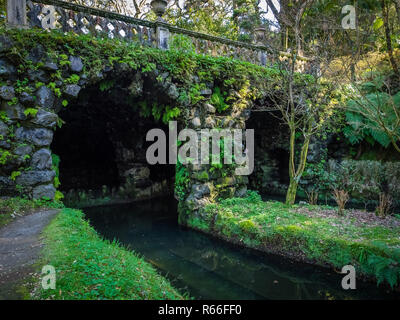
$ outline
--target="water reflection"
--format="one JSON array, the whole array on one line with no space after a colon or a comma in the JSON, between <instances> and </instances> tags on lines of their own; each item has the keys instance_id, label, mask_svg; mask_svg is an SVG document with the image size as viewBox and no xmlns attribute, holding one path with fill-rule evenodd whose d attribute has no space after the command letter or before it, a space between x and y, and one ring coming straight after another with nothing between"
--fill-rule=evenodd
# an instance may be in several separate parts
<instances>
[{"instance_id":1,"label":"water reflection","mask_svg":"<svg viewBox=\"0 0 400 320\"><path fill-rule=\"evenodd\" d=\"M357 281L357 290L346 291L341 288L341 275L309 265L292 262L277 256L263 254L249 250L239 248L198 232L181 228L177 223L176 202L172 199L158 199L150 201L122 205L88 208L84 210L91 223L100 234L111 240L115 238L125 245L142 255L172 281L174 286L184 291L188 291L190 295L198 299L380 299L395 298L395 295L378 289L374 286Z\"/></svg>"}]
</instances>

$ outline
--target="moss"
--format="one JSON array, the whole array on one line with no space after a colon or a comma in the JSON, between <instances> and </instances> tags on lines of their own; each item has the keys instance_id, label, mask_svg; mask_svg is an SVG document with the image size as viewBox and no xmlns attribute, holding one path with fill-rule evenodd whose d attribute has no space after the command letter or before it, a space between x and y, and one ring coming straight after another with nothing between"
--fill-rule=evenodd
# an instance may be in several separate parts
<instances>
[{"instance_id":1,"label":"moss","mask_svg":"<svg viewBox=\"0 0 400 320\"><path fill-rule=\"evenodd\" d=\"M289 255L304 260L322 265L329 265L335 268L341 268L347 264L355 265L358 273L376 279L378 283L385 282L394 287L400 284L400 253L399 249L400 243L399 237L400 227L396 226L390 227L353 224L350 218L336 216L324 217L313 215L302 214L296 211L297 206L291 207L279 202L268 201L264 202L255 192L250 192L246 198L235 198L227 199L205 207L204 221L208 223L207 231L230 241L265 251ZM315 211L333 209L328 207L310 206L307 210ZM346 223L343 219L349 219ZM192 227L197 227L198 223Z\"/></svg>"},{"instance_id":2,"label":"moss","mask_svg":"<svg viewBox=\"0 0 400 320\"><path fill-rule=\"evenodd\" d=\"M257 231L257 227L255 223L251 220L247 219L239 222L239 226L244 232L249 233L253 233Z\"/></svg>"},{"instance_id":3,"label":"moss","mask_svg":"<svg viewBox=\"0 0 400 320\"><path fill-rule=\"evenodd\" d=\"M209 181L209 175L207 171L202 171L200 172L195 175L195 179L202 181Z\"/></svg>"},{"instance_id":4,"label":"moss","mask_svg":"<svg viewBox=\"0 0 400 320\"><path fill-rule=\"evenodd\" d=\"M6 54L18 68L18 72L21 76L19 83L25 87L47 85L54 91L59 88L55 85L57 79L65 84L72 83L78 83L80 76L72 73L68 78L63 78L69 64L68 57L72 55L81 57L84 65L83 73L90 79L96 79L99 73L103 71L105 66L124 65L126 72L133 71L139 71L144 74L153 72L157 69L159 73L168 72L172 82L179 85L179 96L178 101L190 101L192 105L205 98L201 94L201 90L205 88L207 83L217 80L221 85L215 88L212 99L221 113L231 106L242 107L258 96L264 95L269 91L276 91L282 76L277 68L260 66L226 57L215 57L188 52L173 50L164 50L148 47L142 47L137 43L105 38L96 38L90 35L78 35L71 33L66 34L56 31L49 32L39 29L18 30L1 27L0 32L13 40L14 47ZM28 59L29 52L40 43L47 51L49 58L58 63L60 69L50 74L51 79L48 84L38 82L31 84L27 83L25 75L28 70L35 70L43 67ZM296 73L296 79L306 83L310 77ZM198 76L199 82L193 81L193 76ZM170 106L168 118L175 106ZM183 103L175 107L182 108ZM178 114L178 110L174 110L174 114ZM229 105L225 103L229 100Z\"/></svg>"},{"instance_id":5,"label":"moss","mask_svg":"<svg viewBox=\"0 0 400 320\"><path fill-rule=\"evenodd\" d=\"M39 288L34 298L41 299L130 299L138 300L145 299L184 299L184 296L175 290L166 279L159 275L155 269L143 259L120 245L116 241L111 242L101 239L95 231L83 217L83 213L77 210L64 209L50 224L44 231L44 240L43 263L54 266L57 272L57 288L45 290Z\"/></svg>"}]
</instances>

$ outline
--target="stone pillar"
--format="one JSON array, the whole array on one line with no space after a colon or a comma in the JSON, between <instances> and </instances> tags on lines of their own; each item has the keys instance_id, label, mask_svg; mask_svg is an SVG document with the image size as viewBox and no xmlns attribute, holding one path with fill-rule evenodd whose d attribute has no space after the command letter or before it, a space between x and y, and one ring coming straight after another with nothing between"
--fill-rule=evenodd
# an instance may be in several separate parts
<instances>
[{"instance_id":1,"label":"stone pillar","mask_svg":"<svg viewBox=\"0 0 400 320\"><path fill-rule=\"evenodd\" d=\"M162 17L165 12L168 2L167 0L153 0L151 1L151 5L153 12L157 15L156 30L156 42L157 48L163 49L166 50L168 49L169 31L166 27L162 25L166 23L163 19Z\"/></svg>"},{"instance_id":2,"label":"stone pillar","mask_svg":"<svg viewBox=\"0 0 400 320\"><path fill-rule=\"evenodd\" d=\"M26 4L26 0L7 0L7 22L10 26L17 27L26 27L27 25Z\"/></svg>"},{"instance_id":3,"label":"stone pillar","mask_svg":"<svg viewBox=\"0 0 400 320\"><path fill-rule=\"evenodd\" d=\"M266 29L264 26L260 26L254 29L254 41L257 46L261 46L260 47L265 45L266 37ZM264 66L266 65L267 57L266 53L265 51L261 49L258 54L258 59L259 65Z\"/></svg>"},{"instance_id":4,"label":"stone pillar","mask_svg":"<svg viewBox=\"0 0 400 320\"><path fill-rule=\"evenodd\" d=\"M159 48L165 50L169 49L169 34L170 34L168 29L162 26L157 24L156 30L156 34L157 48Z\"/></svg>"}]
</instances>

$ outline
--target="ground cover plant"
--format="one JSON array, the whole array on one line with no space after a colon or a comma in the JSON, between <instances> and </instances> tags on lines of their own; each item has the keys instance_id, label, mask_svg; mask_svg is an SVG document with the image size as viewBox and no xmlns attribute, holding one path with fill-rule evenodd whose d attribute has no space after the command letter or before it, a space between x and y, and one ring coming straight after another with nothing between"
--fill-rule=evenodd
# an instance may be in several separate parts
<instances>
[{"instance_id":1,"label":"ground cover plant","mask_svg":"<svg viewBox=\"0 0 400 320\"><path fill-rule=\"evenodd\" d=\"M77 210L64 208L43 232L45 243L41 265L50 264L56 269L57 285L56 289L44 290L37 286L33 296L37 299L115 299L121 300L130 299L138 300L147 299L183 299L187 296L180 293L147 262L143 258L123 247L115 241L110 242L101 238L84 218L83 212Z\"/></svg>"},{"instance_id":2,"label":"ground cover plant","mask_svg":"<svg viewBox=\"0 0 400 320\"><path fill-rule=\"evenodd\" d=\"M400 237L400 220L398 215L379 218L375 214L357 210L343 210L340 214L338 209L327 206L299 205L289 206L280 202L272 201L263 202L256 192L248 192L247 198L235 198L223 200L217 203L208 205L205 210L207 217L204 221L194 217L190 222L192 226L200 230L211 232L232 242L239 243L246 246L293 257L298 260L302 260L339 269L348 264L354 265L360 274L377 279L378 284L385 282L393 288L399 285L400 279Z\"/></svg>"}]
</instances>

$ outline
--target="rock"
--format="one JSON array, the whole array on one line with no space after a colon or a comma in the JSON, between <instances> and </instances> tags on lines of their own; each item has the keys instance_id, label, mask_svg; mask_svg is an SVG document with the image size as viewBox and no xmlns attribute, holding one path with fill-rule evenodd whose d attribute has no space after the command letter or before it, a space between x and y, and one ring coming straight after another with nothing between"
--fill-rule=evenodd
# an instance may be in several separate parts
<instances>
[{"instance_id":1,"label":"rock","mask_svg":"<svg viewBox=\"0 0 400 320\"><path fill-rule=\"evenodd\" d=\"M135 167L128 170L124 173L124 177L134 182L148 179L150 176L150 170L148 167L142 166L137 166L139 167Z\"/></svg>"},{"instance_id":2,"label":"rock","mask_svg":"<svg viewBox=\"0 0 400 320\"><path fill-rule=\"evenodd\" d=\"M52 183L47 185L42 185L38 186L33 189L32 194L33 199L39 199L43 198L54 199L56 190Z\"/></svg>"},{"instance_id":3,"label":"rock","mask_svg":"<svg viewBox=\"0 0 400 320\"><path fill-rule=\"evenodd\" d=\"M208 128L214 128L216 125L216 123L213 117L210 116L206 118L205 121L205 127Z\"/></svg>"},{"instance_id":4,"label":"rock","mask_svg":"<svg viewBox=\"0 0 400 320\"><path fill-rule=\"evenodd\" d=\"M8 127L4 122L0 120L0 136L4 138L3 139L8 135ZM0 140L2 140L1 138Z\"/></svg>"},{"instance_id":5,"label":"rock","mask_svg":"<svg viewBox=\"0 0 400 320\"><path fill-rule=\"evenodd\" d=\"M14 154L18 156L25 157L23 156L29 155L31 154L33 149L32 148L30 145L20 145L14 150Z\"/></svg>"},{"instance_id":6,"label":"rock","mask_svg":"<svg viewBox=\"0 0 400 320\"><path fill-rule=\"evenodd\" d=\"M37 151L32 155L31 166L34 170L50 170L52 167L52 161L51 152L47 149L41 149Z\"/></svg>"},{"instance_id":7,"label":"rock","mask_svg":"<svg viewBox=\"0 0 400 320\"><path fill-rule=\"evenodd\" d=\"M177 88L175 84L171 84L168 89L167 94L171 99L175 100L179 97L179 93Z\"/></svg>"},{"instance_id":8,"label":"rock","mask_svg":"<svg viewBox=\"0 0 400 320\"><path fill-rule=\"evenodd\" d=\"M98 72L90 78L90 81L93 83L95 83L103 79L104 79L104 74L102 72Z\"/></svg>"},{"instance_id":9,"label":"rock","mask_svg":"<svg viewBox=\"0 0 400 320\"><path fill-rule=\"evenodd\" d=\"M49 112L42 109L39 109L39 110L36 115L36 117L31 121L35 124L48 128L54 128L56 125L58 117L55 113Z\"/></svg>"},{"instance_id":10,"label":"rock","mask_svg":"<svg viewBox=\"0 0 400 320\"><path fill-rule=\"evenodd\" d=\"M128 88L129 91L132 96L137 97L142 95L143 91L143 81L140 74L138 73L136 73L133 80Z\"/></svg>"},{"instance_id":11,"label":"rock","mask_svg":"<svg viewBox=\"0 0 400 320\"><path fill-rule=\"evenodd\" d=\"M251 112L249 109L246 109L242 111L241 116L244 120L248 120L250 118Z\"/></svg>"},{"instance_id":12,"label":"rock","mask_svg":"<svg viewBox=\"0 0 400 320\"><path fill-rule=\"evenodd\" d=\"M10 50L14 45L13 43L8 37L4 35L0 35L0 53L3 53Z\"/></svg>"},{"instance_id":13,"label":"rock","mask_svg":"<svg viewBox=\"0 0 400 320\"><path fill-rule=\"evenodd\" d=\"M69 58L70 64L70 69L72 72L76 72L78 73L82 71L83 69L83 64L81 58L79 57L70 56Z\"/></svg>"},{"instance_id":14,"label":"rock","mask_svg":"<svg viewBox=\"0 0 400 320\"><path fill-rule=\"evenodd\" d=\"M152 193L152 188L150 187L145 188L135 189L135 199L148 199L150 198Z\"/></svg>"},{"instance_id":15,"label":"rock","mask_svg":"<svg viewBox=\"0 0 400 320\"><path fill-rule=\"evenodd\" d=\"M224 186L234 186L236 183L236 178L234 177L224 177L220 179L217 182L217 184Z\"/></svg>"},{"instance_id":16,"label":"rock","mask_svg":"<svg viewBox=\"0 0 400 320\"><path fill-rule=\"evenodd\" d=\"M77 98L81 89L82 88L78 85L73 84L71 85L67 85L64 91L64 92L68 97L73 98Z\"/></svg>"},{"instance_id":17,"label":"rock","mask_svg":"<svg viewBox=\"0 0 400 320\"><path fill-rule=\"evenodd\" d=\"M238 184L242 184L247 185L249 183L249 179L248 176L244 176L245 175L241 176L236 176L236 183Z\"/></svg>"},{"instance_id":18,"label":"rock","mask_svg":"<svg viewBox=\"0 0 400 320\"><path fill-rule=\"evenodd\" d=\"M34 82L38 81L39 82L48 83L50 79L48 74L45 71L41 70L28 70L28 79Z\"/></svg>"},{"instance_id":19,"label":"rock","mask_svg":"<svg viewBox=\"0 0 400 320\"><path fill-rule=\"evenodd\" d=\"M206 103L205 106L207 112L210 113L214 113L216 112L216 108L212 105L208 103Z\"/></svg>"},{"instance_id":20,"label":"rock","mask_svg":"<svg viewBox=\"0 0 400 320\"><path fill-rule=\"evenodd\" d=\"M0 59L0 76L9 76L12 74L16 73L16 71L15 67L7 62L6 60Z\"/></svg>"},{"instance_id":21,"label":"rock","mask_svg":"<svg viewBox=\"0 0 400 320\"><path fill-rule=\"evenodd\" d=\"M110 65L106 65L103 70L103 72L108 73L112 71L113 69L114 68Z\"/></svg>"},{"instance_id":22,"label":"rock","mask_svg":"<svg viewBox=\"0 0 400 320\"><path fill-rule=\"evenodd\" d=\"M244 186L235 191L235 197L240 197L240 198L245 196L247 193L247 188L248 187Z\"/></svg>"},{"instance_id":23,"label":"rock","mask_svg":"<svg viewBox=\"0 0 400 320\"><path fill-rule=\"evenodd\" d=\"M11 86L1 86L0 89L0 97L5 100L12 100L15 96L15 92L13 87Z\"/></svg>"},{"instance_id":24,"label":"rock","mask_svg":"<svg viewBox=\"0 0 400 320\"><path fill-rule=\"evenodd\" d=\"M37 146L41 147L45 146L49 146L51 144L53 137L53 131L48 129L40 128L30 129L22 127L18 127L20 128L17 128L15 134L17 141L21 142L25 142L32 143Z\"/></svg>"},{"instance_id":25,"label":"rock","mask_svg":"<svg viewBox=\"0 0 400 320\"><path fill-rule=\"evenodd\" d=\"M41 67L45 70L49 71L53 71L53 72L58 70L59 69L57 64L53 62L49 61L47 62Z\"/></svg>"},{"instance_id":26,"label":"rock","mask_svg":"<svg viewBox=\"0 0 400 320\"><path fill-rule=\"evenodd\" d=\"M197 128L201 126L201 121L199 117L196 117L192 119L192 122L193 126Z\"/></svg>"},{"instance_id":27,"label":"rock","mask_svg":"<svg viewBox=\"0 0 400 320\"><path fill-rule=\"evenodd\" d=\"M200 93L201 95L206 96L211 96L212 94L212 90L209 88L205 88L207 89L202 89Z\"/></svg>"},{"instance_id":28,"label":"rock","mask_svg":"<svg viewBox=\"0 0 400 320\"><path fill-rule=\"evenodd\" d=\"M47 109L52 109L54 105L55 99L54 93L53 93L51 89L50 89L45 86L43 86L39 88L40 89L36 92L37 100L37 104L41 107Z\"/></svg>"},{"instance_id":29,"label":"rock","mask_svg":"<svg viewBox=\"0 0 400 320\"><path fill-rule=\"evenodd\" d=\"M207 199L196 199L192 194L186 199L185 204L190 211L193 211L205 206L207 203Z\"/></svg>"},{"instance_id":30,"label":"rock","mask_svg":"<svg viewBox=\"0 0 400 320\"><path fill-rule=\"evenodd\" d=\"M1 196L14 196L16 195L15 188L15 182L10 179L10 177L6 176L0 176L0 192Z\"/></svg>"},{"instance_id":31,"label":"rock","mask_svg":"<svg viewBox=\"0 0 400 320\"><path fill-rule=\"evenodd\" d=\"M166 80L169 76L169 72L164 72L159 76L164 80L162 81L166 81Z\"/></svg>"},{"instance_id":32,"label":"rock","mask_svg":"<svg viewBox=\"0 0 400 320\"><path fill-rule=\"evenodd\" d=\"M205 195L209 195L210 193L210 189L208 185L206 184L196 184L192 185L192 195L197 199L205 198L204 197Z\"/></svg>"},{"instance_id":33,"label":"rock","mask_svg":"<svg viewBox=\"0 0 400 320\"><path fill-rule=\"evenodd\" d=\"M80 77L79 84L81 87L86 85L88 82L88 76L85 74L84 74Z\"/></svg>"},{"instance_id":34,"label":"rock","mask_svg":"<svg viewBox=\"0 0 400 320\"><path fill-rule=\"evenodd\" d=\"M40 44L35 47L35 48L31 50L28 56L28 59L32 61L33 63L37 63L41 61L45 58L46 54L46 52L42 45Z\"/></svg>"},{"instance_id":35,"label":"rock","mask_svg":"<svg viewBox=\"0 0 400 320\"><path fill-rule=\"evenodd\" d=\"M116 64L115 65L115 72L120 73L124 73L130 70L130 68L128 64L126 63L118 63Z\"/></svg>"},{"instance_id":36,"label":"rock","mask_svg":"<svg viewBox=\"0 0 400 320\"><path fill-rule=\"evenodd\" d=\"M191 78L192 82L195 83L199 83L200 82L200 78L196 75L192 75Z\"/></svg>"},{"instance_id":37,"label":"rock","mask_svg":"<svg viewBox=\"0 0 400 320\"><path fill-rule=\"evenodd\" d=\"M35 103L35 100L33 96L25 92L22 92L19 98L19 101L25 106L30 107L34 107Z\"/></svg>"},{"instance_id":38,"label":"rock","mask_svg":"<svg viewBox=\"0 0 400 320\"><path fill-rule=\"evenodd\" d=\"M30 156L32 152L32 147L28 145L21 145L16 148L13 153L18 157L16 163L17 161L18 166L20 166L24 164L26 164L27 160L30 159Z\"/></svg>"},{"instance_id":39,"label":"rock","mask_svg":"<svg viewBox=\"0 0 400 320\"><path fill-rule=\"evenodd\" d=\"M48 183L52 182L55 176L55 172L53 171L47 170L45 171L34 171L22 172L16 179L16 183L23 186L32 186L40 184Z\"/></svg>"},{"instance_id":40,"label":"rock","mask_svg":"<svg viewBox=\"0 0 400 320\"><path fill-rule=\"evenodd\" d=\"M16 105L10 105L6 102L4 102L2 103L2 107L1 109L6 112L7 117L11 120L26 120L27 117L26 116L24 113L24 108L21 104L17 103Z\"/></svg>"}]
</instances>

